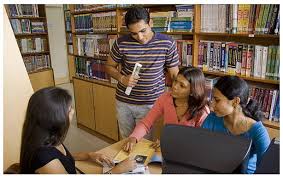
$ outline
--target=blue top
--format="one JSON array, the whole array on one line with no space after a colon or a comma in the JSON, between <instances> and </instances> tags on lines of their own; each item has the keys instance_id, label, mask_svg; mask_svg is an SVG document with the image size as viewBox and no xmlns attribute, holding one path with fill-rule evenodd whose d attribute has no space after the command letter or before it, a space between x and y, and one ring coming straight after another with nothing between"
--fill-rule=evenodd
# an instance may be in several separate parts
<instances>
[{"instance_id":1,"label":"blue top","mask_svg":"<svg viewBox=\"0 0 283 178\"><path fill-rule=\"evenodd\" d=\"M270 139L268 133L266 129L263 125L261 121L257 121L259 122L254 123L252 127L246 132L239 135L248 138L252 140L252 144L246 170L242 170L242 173L252 174L255 172L256 168L259 164L265 151L266 151L270 143ZM224 122L224 118L222 117L218 117L212 112L208 115L203 124L202 127L210 130L213 131L225 133L229 135L233 134L225 127Z\"/></svg>"}]
</instances>

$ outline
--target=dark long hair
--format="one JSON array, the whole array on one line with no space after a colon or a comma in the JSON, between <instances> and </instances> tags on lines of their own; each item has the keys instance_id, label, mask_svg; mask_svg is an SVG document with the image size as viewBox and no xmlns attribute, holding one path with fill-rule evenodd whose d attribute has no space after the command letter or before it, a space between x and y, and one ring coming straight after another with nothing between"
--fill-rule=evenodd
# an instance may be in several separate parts
<instances>
[{"instance_id":1,"label":"dark long hair","mask_svg":"<svg viewBox=\"0 0 283 178\"><path fill-rule=\"evenodd\" d=\"M230 100L234 99L235 97L239 97L240 99L240 105L242 108L243 113L247 116L257 121L261 120L264 116L262 110L261 112L260 107L257 102L257 101L252 99L248 100L249 98L249 87L246 81L236 76L222 76L217 82L214 87L216 88L225 96Z\"/></svg>"},{"instance_id":2,"label":"dark long hair","mask_svg":"<svg viewBox=\"0 0 283 178\"><path fill-rule=\"evenodd\" d=\"M64 140L68 130L70 124L69 121L69 108L71 104L72 99L70 95L66 90L54 87L50 87L39 90L32 95L29 101L26 113L26 117L24 123L22 133L21 149L20 156L20 166L21 172L25 172L27 170L32 166L31 161L32 157L36 150L40 147L56 146L61 144Z\"/></svg>"},{"instance_id":3,"label":"dark long hair","mask_svg":"<svg viewBox=\"0 0 283 178\"><path fill-rule=\"evenodd\" d=\"M191 66L187 67L181 68L178 74L180 74L182 75L189 81L190 85L190 94L188 100L188 107L189 112L191 115L189 119L191 119L197 115L201 114L203 109L206 105L208 102L206 98L205 89L205 78L203 73L200 69Z\"/></svg>"},{"instance_id":4,"label":"dark long hair","mask_svg":"<svg viewBox=\"0 0 283 178\"><path fill-rule=\"evenodd\" d=\"M128 25L134 24L140 21L140 20L144 20L146 24L149 24L150 16L149 12L144 8L141 6L135 5L137 6L134 6L129 9L125 15L125 23L128 28L130 26Z\"/></svg>"}]
</instances>

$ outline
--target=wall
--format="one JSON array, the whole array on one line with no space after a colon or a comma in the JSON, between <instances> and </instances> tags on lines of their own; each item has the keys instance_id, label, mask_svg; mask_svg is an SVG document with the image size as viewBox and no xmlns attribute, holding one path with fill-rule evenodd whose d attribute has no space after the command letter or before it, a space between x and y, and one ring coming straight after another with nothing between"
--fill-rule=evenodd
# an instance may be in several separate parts
<instances>
[{"instance_id":1,"label":"wall","mask_svg":"<svg viewBox=\"0 0 283 178\"><path fill-rule=\"evenodd\" d=\"M9 21L5 8L3 8L3 35L3 45L4 49L3 64L3 102L3 111L4 113L3 118L4 122L3 129L4 140L3 144L4 158L4 162L3 169L5 170L7 167L16 162L19 162L20 150L21 137L22 127L23 124L28 101L30 97L33 93L33 90L27 73L15 38L11 27Z\"/></svg>"},{"instance_id":2,"label":"wall","mask_svg":"<svg viewBox=\"0 0 283 178\"><path fill-rule=\"evenodd\" d=\"M69 80L67 50L65 33L64 18L63 5L57 4L47 4L46 7L46 13L48 29L49 43L50 47L51 61L54 72L55 85L56 84L69 83Z\"/></svg>"}]
</instances>

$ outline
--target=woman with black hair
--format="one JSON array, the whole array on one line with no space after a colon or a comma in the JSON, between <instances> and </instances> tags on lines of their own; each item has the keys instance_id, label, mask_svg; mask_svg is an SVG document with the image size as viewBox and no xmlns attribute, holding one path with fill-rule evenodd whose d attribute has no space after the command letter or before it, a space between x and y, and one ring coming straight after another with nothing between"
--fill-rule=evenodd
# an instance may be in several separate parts
<instances>
[{"instance_id":1,"label":"woman with black hair","mask_svg":"<svg viewBox=\"0 0 283 178\"><path fill-rule=\"evenodd\" d=\"M124 151L131 151L133 146L142 138L148 133L155 122L163 116L164 120L164 125L167 124L185 125L187 126L200 127L210 111L207 105L207 100L205 92L205 79L203 74L201 70L197 68L193 67L185 67L180 70L177 76L174 80L172 84L172 91L163 93L157 100L154 104L153 107L146 116L146 117L139 122L135 128L133 132L129 137L128 140L124 146ZM153 145L155 148L159 146L159 142Z\"/></svg>"},{"instance_id":2,"label":"woman with black hair","mask_svg":"<svg viewBox=\"0 0 283 178\"><path fill-rule=\"evenodd\" d=\"M39 90L32 95L29 101L26 113L26 116L23 127L20 157L20 173L65 173L76 174L75 164L75 160L90 160L100 164L105 163L112 167L113 165L112 161L105 155L93 152L71 154L63 144L65 138L70 125L70 122L74 114L74 110L71 105L72 99L68 92L66 90L54 87L50 87ZM135 160L126 160L119 164L112 169L111 173L120 173L127 172L134 169L136 166Z\"/></svg>"},{"instance_id":3,"label":"woman with black hair","mask_svg":"<svg viewBox=\"0 0 283 178\"><path fill-rule=\"evenodd\" d=\"M264 153L268 147L270 143L270 139L267 131L260 120L264 117L262 111L261 113L260 108L256 101L248 98L249 90L248 84L242 79L236 76L225 76L221 77L215 85L213 91L213 98L211 107L211 111L213 111L207 118L201 127L216 131L221 132L232 135L237 135L252 139L252 145L248 161L247 162L247 167L241 170L243 174L246 173L251 174L255 172L256 168L260 161Z\"/></svg>"}]
</instances>

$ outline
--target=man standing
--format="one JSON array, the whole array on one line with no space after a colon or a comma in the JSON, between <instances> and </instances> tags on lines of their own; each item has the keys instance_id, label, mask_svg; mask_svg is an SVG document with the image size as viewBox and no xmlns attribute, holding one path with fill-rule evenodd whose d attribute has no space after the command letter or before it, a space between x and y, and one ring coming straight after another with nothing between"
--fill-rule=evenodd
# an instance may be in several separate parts
<instances>
[{"instance_id":1,"label":"man standing","mask_svg":"<svg viewBox=\"0 0 283 178\"><path fill-rule=\"evenodd\" d=\"M166 67L172 77L177 76L179 60L175 41L167 35L156 33L151 30L150 19L149 12L142 7L132 7L127 12L125 16L125 22L130 34L121 37L116 40L113 45L106 63L106 72L113 78L119 81L116 90L116 108L120 134L122 138L128 137L131 133L140 119L144 118L156 100L165 90L165 81L164 70ZM136 63L142 64L142 67L138 76L131 76L132 72ZM125 92L127 86L133 87L130 95L126 95ZM117 68L120 63L121 65L121 72Z\"/></svg>"}]
</instances>

